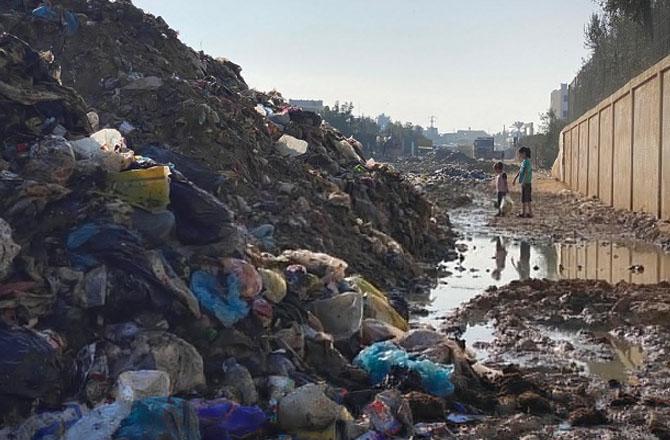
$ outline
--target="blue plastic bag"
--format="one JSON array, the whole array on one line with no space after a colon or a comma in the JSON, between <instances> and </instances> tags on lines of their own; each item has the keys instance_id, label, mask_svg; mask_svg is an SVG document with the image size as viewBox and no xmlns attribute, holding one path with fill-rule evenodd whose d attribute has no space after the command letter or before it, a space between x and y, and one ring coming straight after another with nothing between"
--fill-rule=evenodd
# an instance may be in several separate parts
<instances>
[{"instance_id":1,"label":"blue plastic bag","mask_svg":"<svg viewBox=\"0 0 670 440\"><path fill-rule=\"evenodd\" d=\"M190 286L202 308L213 315L226 327L231 327L236 323L248 315L250 309L248 303L240 297L240 288L236 284L236 279L232 277L228 278L227 289L223 287L216 276L204 271L196 271L191 276Z\"/></svg>"},{"instance_id":2,"label":"blue plastic bag","mask_svg":"<svg viewBox=\"0 0 670 440\"><path fill-rule=\"evenodd\" d=\"M450 381L450 377L453 372L453 366L442 365L426 359L415 359L396 345L388 341L384 341L373 344L361 351L354 359L354 363L368 372L374 384L381 382L390 372L393 367L406 368L419 374L422 380L422 385L427 392L438 397L444 397L453 393L454 389L453 385Z\"/></svg>"},{"instance_id":3,"label":"blue plastic bag","mask_svg":"<svg viewBox=\"0 0 670 440\"><path fill-rule=\"evenodd\" d=\"M47 21L52 22L59 22L60 18L58 13L54 7L44 5L46 6L41 6L37 8L32 11L32 15L37 18Z\"/></svg>"},{"instance_id":4,"label":"blue plastic bag","mask_svg":"<svg viewBox=\"0 0 670 440\"><path fill-rule=\"evenodd\" d=\"M249 435L259 432L267 421L267 416L258 406L243 406L225 399L218 399L210 401L192 401L193 405L196 409L200 425L200 430L203 440L226 440L232 438L243 438Z\"/></svg>"},{"instance_id":5,"label":"blue plastic bag","mask_svg":"<svg viewBox=\"0 0 670 440\"><path fill-rule=\"evenodd\" d=\"M65 11L63 15L63 23L65 30L68 35L72 35L76 33L79 28L79 20L76 14L70 11Z\"/></svg>"},{"instance_id":6,"label":"blue plastic bag","mask_svg":"<svg viewBox=\"0 0 670 440\"><path fill-rule=\"evenodd\" d=\"M119 440L201 440L198 420L195 410L187 401L178 398L160 397L153 397L134 402L129 416L122 421L113 438Z\"/></svg>"}]
</instances>

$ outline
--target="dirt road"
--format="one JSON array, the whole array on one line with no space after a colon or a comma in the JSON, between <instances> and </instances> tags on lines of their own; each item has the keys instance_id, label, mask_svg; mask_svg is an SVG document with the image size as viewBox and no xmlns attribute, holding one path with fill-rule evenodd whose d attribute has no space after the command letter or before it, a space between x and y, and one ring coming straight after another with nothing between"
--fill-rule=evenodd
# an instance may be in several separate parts
<instances>
[{"instance_id":1,"label":"dirt road","mask_svg":"<svg viewBox=\"0 0 670 440\"><path fill-rule=\"evenodd\" d=\"M512 216L501 218L492 218L489 225L516 235L547 239L555 241L575 241L602 239L639 239L659 246L667 251L670 250L670 222L657 220L645 214L622 211L603 205L599 200L586 198L569 190L561 183L545 172L536 172L533 187L533 201L534 219L520 219L515 215L520 207L520 185L512 186L512 197L515 203L515 211Z\"/></svg>"}]
</instances>

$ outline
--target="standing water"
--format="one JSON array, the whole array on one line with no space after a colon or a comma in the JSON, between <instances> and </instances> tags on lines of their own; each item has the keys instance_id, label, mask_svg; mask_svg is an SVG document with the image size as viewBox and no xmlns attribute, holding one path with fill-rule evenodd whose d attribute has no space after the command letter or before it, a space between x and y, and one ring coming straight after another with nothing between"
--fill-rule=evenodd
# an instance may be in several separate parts
<instances>
[{"instance_id":1,"label":"standing water","mask_svg":"<svg viewBox=\"0 0 670 440\"><path fill-rule=\"evenodd\" d=\"M656 247L638 242L621 243L606 241L594 241L582 243L564 243L534 242L506 237L493 229L487 228L481 220L483 212L476 211L469 215L467 224L462 215L455 216L455 225L465 236L457 245L460 253L458 259L440 264L437 285L420 305L428 312L416 321L439 326L441 319L491 286L503 286L513 281L534 278L554 280L567 279L595 279L615 283L622 281L641 284L647 284L670 280L670 254L665 254ZM609 362L594 362L584 366L586 371L606 379L621 379L630 368L639 366L643 357L639 347L628 344L624 341L612 339L612 346L615 357ZM479 360L485 360L488 355L486 347L496 337L493 322L468 322L461 337ZM580 344L578 329L564 330L546 328L546 335L552 339L572 341L575 345Z\"/></svg>"}]
</instances>

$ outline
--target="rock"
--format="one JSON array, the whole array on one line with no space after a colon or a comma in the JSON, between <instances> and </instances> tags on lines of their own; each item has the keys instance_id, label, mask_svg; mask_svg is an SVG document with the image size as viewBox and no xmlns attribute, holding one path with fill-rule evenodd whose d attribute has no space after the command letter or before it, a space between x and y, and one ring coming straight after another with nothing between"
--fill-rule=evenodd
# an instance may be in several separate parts
<instances>
[{"instance_id":1,"label":"rock","mask_svg":"<svg viewBox=\"0 0 670 440\"><path fill-rule=\"evenodd\" d=\"M445 340L445 336L433 330L421 329L415 329L408 332L400 341L400 345L408 351L421 351L438 345Z\"/></svg>"}]
</instances>

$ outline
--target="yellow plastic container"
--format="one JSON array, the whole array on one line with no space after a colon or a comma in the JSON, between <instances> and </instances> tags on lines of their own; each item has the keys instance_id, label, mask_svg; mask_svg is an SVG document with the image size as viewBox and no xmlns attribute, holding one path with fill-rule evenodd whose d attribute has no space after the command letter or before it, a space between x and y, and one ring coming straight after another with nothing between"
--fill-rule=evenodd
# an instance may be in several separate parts
<instances>
[{"instance_id":1,"label":"yellow plastic container","mask_svg":"<svg viewBox=\"0 0 670 440\"><path fill-rule=\"evenodd\" d=\"M131 204L138 206L153 212L161 211L166 209L170 201L169 182L170 169L166 166L156 166L145 169L131 170L110 174L108 182L110 189L121 196L125 200Z\"/></svg>"},{"instance_id":2,"label":"yellow plastic container","mask_svg":"<svg viewBox=\"0 0 670 440\"><path fill-rule=\"evenodd\" d=\"M393 308L388 299L381 291L372 284L360 276L356 276L351 280L366 296L364 304L364 314L365 318L371 318L376 319L391 325L403 331L409 331L409 323Z\"/></svg>"}]
</instances>

